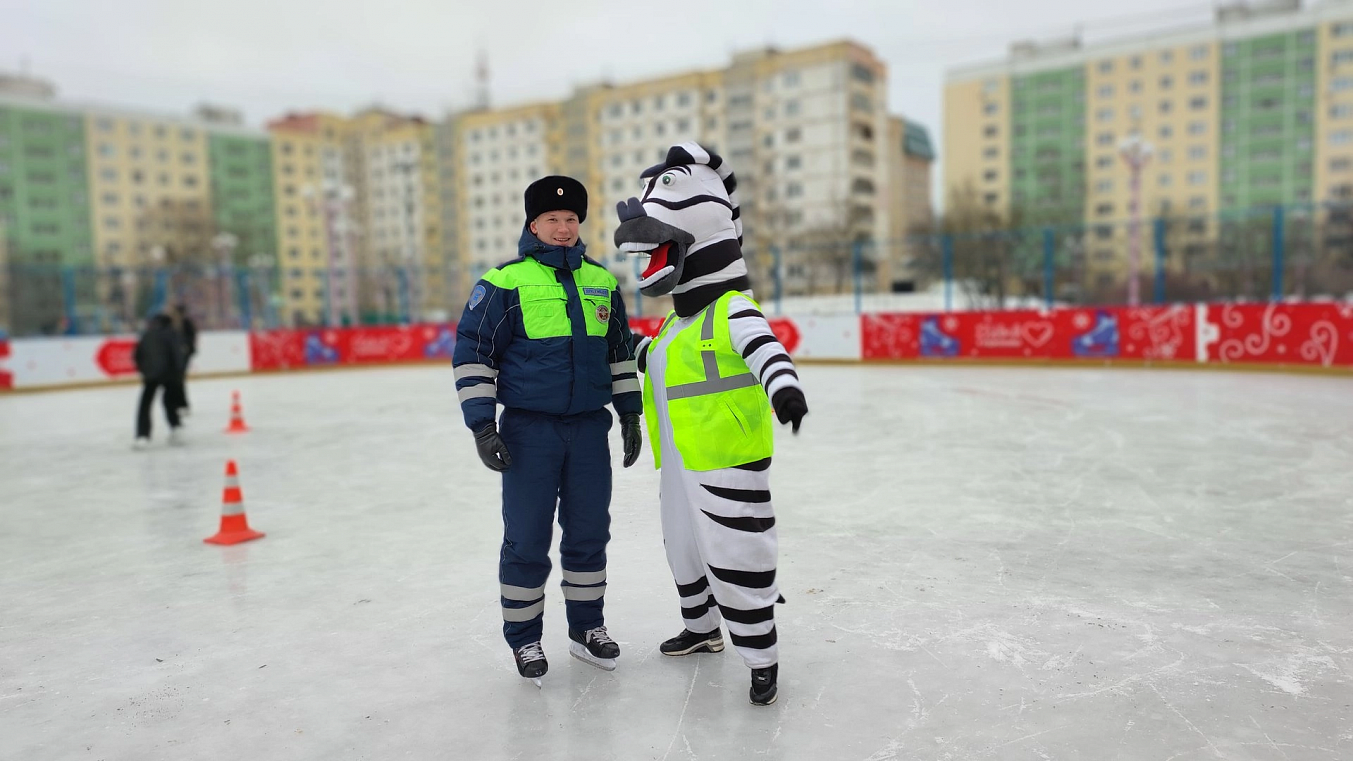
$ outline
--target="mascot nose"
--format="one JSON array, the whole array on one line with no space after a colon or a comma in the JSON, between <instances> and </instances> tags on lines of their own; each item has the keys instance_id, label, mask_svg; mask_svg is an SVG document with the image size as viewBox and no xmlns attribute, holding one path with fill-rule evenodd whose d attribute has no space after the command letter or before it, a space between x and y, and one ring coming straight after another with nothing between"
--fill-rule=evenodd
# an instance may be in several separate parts
<instances>
[{"instance_id":1,"label":"mascot nose","mask_svg":"<svg viewBox=\"0 0 1353 761\"><path fill-rule=\"evenodd\" d=\"M630 220L647 216L638 198L630 197L626 202L617 202L617 211L621 224Z\"/></svg>"}]
</instances>

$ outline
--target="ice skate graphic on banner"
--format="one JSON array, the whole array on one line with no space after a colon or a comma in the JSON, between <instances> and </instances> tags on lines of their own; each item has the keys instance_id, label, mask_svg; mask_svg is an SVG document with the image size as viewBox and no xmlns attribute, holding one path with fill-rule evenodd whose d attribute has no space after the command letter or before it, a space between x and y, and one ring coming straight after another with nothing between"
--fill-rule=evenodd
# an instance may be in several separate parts
<instances>
[{"instance_id":1,"label":"ice skate graphic on banner","mask_svg":"<svg viewBox=\"0 0 1353 761\"><path fill-rule=\"evenodd\" d=\"M1074 336L1072 340L1072 352L1079 357L1099 358L1116 357L1120 352L1120 335L1117 317L1105 310L1097 310L1093 319L1093 324L1089 326L1090 319L1088 314L1078 314L1075 319L1076 328L1084 330L1088 326L1087 331Z\"/></svg>"},{"instance_id":2,"label":"ice skate graphic on banner","mask_svg":"<svg viewBox=\"0 0 1353 761\"><path fill-rule=\"evenodd\" d=\"M939 325L939 318L935 316L924 318L921 326L920 347L921 356L938 356L949 357L956 356L960 350L960 345L957 338L944 332Z\"/></svg>"},{"instance_id":3,"label":"ice skate graphic on banner","mask_svg":"<svg viewBox=\"0 0 1353 761\"><path fill-rule=\"evenodd\" d=\"M340 358L339 352L329 344L319 332L312 332L305 337L305 360L308 365L327 364L337 363Z\"/></svg>"},{"instance_id":4,"label":"ice skate graphic on banner","mask_svg":"<svg viewBox=\"0 0 1353 761\"><path fill-rule=\"evenodd\" d=\"M444 326L439 329L429 328L427 331L430 335L424 349L424 356L429 359L452 359L455 342L455 332L454 327Z\"/></svg>"}]
</instances>

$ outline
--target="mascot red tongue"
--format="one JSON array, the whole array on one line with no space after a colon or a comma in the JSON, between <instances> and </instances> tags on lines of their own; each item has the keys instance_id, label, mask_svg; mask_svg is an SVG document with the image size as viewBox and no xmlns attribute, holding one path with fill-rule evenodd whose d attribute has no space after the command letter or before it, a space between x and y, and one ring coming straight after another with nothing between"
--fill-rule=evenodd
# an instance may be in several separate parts
<instances>
[{"instance_id":1,"label":"mascot red tongue","mask_svg":"<svg viewBox=\"0 0 1353 761\"><path fill-rule=\"evenodd\" d=\"M665 243L653 250L650 254L650 262L648 266L642 274L642 278L648 278L666 266L668 262L668 254L671 244Z\"/></svg>"}]
</instances>

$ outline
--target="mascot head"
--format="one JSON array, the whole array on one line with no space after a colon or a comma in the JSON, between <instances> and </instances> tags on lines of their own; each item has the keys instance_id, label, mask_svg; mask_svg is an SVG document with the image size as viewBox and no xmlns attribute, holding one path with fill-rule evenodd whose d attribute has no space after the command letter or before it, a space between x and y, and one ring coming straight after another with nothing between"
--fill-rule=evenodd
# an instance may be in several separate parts
<instances>
[{"instance_id":1,"label":"mascot head","mask_svg":"<svg viewBox=\"0 0 1353 761\"><path fill-rule=\"evenodd\" d=\"M742 225L735 191L737 183L730 167L718 156L693 143L683 143L670 148L664 163L648 168L640 175L644 182L643 196L617 204L620 224L615 233L615 243L619 250L649 257L648 265L639 278L641 294L652 297L672 294L677 314L685 317L696 313L730 290L750 292L747 266L741 255Z\"/></svg>"}]
</instances>

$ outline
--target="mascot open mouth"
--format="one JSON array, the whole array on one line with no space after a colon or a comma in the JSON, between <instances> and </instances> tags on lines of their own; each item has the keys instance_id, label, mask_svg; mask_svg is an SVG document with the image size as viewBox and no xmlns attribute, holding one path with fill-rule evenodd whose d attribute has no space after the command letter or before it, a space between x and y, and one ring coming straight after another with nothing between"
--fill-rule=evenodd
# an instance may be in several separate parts
<instances>
[{"instance_id":1,"label":"mascot open mouth","mask_svg":"<svg viewBox=\"0 0 1353 761\"><path fill-rule=\"evenodd\" d=\"M680 280L686 253L695 242L694 237L688 232L645 215L628 219L620 224L615 234L616 246L621 252L648 257L648 261L639 276L640 292L649 297L661 296L670 293Z\"/></svg>"}]
</instances>

